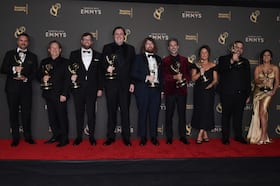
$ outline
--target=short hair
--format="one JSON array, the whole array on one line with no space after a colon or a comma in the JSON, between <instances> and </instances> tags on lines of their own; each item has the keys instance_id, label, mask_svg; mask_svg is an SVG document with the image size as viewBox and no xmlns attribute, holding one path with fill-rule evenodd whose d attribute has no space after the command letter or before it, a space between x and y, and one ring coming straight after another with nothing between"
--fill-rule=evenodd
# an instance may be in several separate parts
<instances>
[{"instance_id":1,"label":"short hair","mask_svg":"<svg viewBox=\"0 0 280 186\"><path fill-rule=\"evenodd\" d=\"M93 36L92 33L88 32L86 32L82 34L81 39L82 41L84 37L90 36L91 38L91 40L93 40Z\"/></svg>"},{"instance_id":2,"label":"short hair","mask_svg":"<svg viewBox=\"0 0 280 186\"><path fill-rule=\"evenodd\" d=\"M18 38L22 36L28 37L27 38L29 41L30 37L27 33L26 33L25 32L20 34L16 37Z\"/></svg>"},{"instance_id":3,"label":"short hair","mask_svg":"<svg viewBox=\"0 0 280 186\"><path fill-rule=\"evenodd\" d=\"M157 53L157 46L155 40L151 37L147 37L143 40L141 48L141 53L144 53L145 51L145 45L147 41L151 41L153 43L154 47L154 51L152 52Z\"/></svg>"},{"instance_id":4,"label":"short hair","mask_svg":"<svg viewBox=\"0 0 280 186\"><path fill-rule=\"evenodd\" d=\"M236 40L235 42L234 40L234 44L241 43L244 47L244 42L240 40Z\"/></svg>"},{"instance_id":5,"label":"short hair","mask_svg":"<svg viewBox=\"0 0 280 186\"><path fill-rule=\"evenodd\" d=\"M264 53L269 52L271 57L272 58L273 58L273 54L271 50L270 49L267 49L263 50L260 54L260 63L263 64L263 59Z\"/></svg>"},{"instance_id":6,"label":"short hair","mask_svg":"<svg viewBox=\"0 0 280 186\"><path fill-rule=\"evenodd\" d=\"M207 45L203 45L199 48L198 55L199 57L200 55L200 54L202 50L202 49L206 49L209 55L209 58L211 54L211 50L209 46Z\"/></svg>"},{"instance_id":7,"label":"short hair","mask_svg":"<svg viewBox=\"0 0 280 186\"><path fill-rule=\"evenodd\" d=\"M126 34L126 33L125 29L121 26L118 26L114 28L112 34L113 35L114 35L116 30L121 29L123 32L125 36Z\"/></svg>"},{"instance_id":8,"label":"short hair","mask_svg":"<svg viewBox=\"0 0 280 186\"><path fill-rule=\"evenodd\" d=\"M55 43L60 47L58 48L62 49L62 46L60 42L56 40L53 40L49 42L48 47L49 49L50 47L53 43Z\"/></svg>"},{"instance_id":9,"label":"short hair","mask_svg":"<svg viewBox=\"0 0 280 186\"><path fill-rule=\"evenodd\" d=\"M178 39L174 38L172 38L168 40L168 46L171 44L169 43L173 41L176 42L177 45L179 45Z\"/></svg>"}]
</instances>

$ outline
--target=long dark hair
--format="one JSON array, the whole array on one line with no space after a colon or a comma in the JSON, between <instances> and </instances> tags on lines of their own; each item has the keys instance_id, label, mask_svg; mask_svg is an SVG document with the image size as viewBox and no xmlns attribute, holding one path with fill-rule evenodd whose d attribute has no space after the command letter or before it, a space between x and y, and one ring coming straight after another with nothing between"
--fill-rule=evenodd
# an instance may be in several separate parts
<instances>
[{"instance_id":1,"label":"long dark hair","mask_svg":"<svg viewBox=\"0 0 280 186\"><path fill-rule=\"evenodd\" d=\"M147 41L151 41L152 42L154 46L154 51L152 52L156 54L157 52L157 47L156 43L154 39L150 37L146 37L143 41L141 47L140 52L143 53L145 52L145 45Z\"/></svg>"},{"instance_id":2,"label":"long dark hair","mask_svg":"<svg viewBox=\"0 0 280 186\"><path fill-rule=\"evenodd\" d=\"M263 59L264 53L269 52L271 56L271 60L273 58L273 54L271 50L270 49L266 49L262 51L260 55L260 64L263 64ZM271 62L271 61L270 60L270 62Z\"/></svg>"}]
</instances>

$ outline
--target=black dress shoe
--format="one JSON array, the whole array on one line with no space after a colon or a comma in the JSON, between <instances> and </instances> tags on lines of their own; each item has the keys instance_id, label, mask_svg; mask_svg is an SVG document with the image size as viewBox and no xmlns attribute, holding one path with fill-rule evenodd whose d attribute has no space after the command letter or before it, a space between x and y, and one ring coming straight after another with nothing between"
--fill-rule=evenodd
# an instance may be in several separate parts
<instances>
[{"instance_id":1,"label":"black dress shoe","mask_svg":"<svg viewBox=\"0 0 280 186\"><path fill-rule=\"evenodd\" d=\"M115 142L115 139L109 138L103 143L104 146L108 146Z\"/></svg>"},{"instance_id":2,"label":"black dress shoe","mask_svg":"<svg viewBox=\"0 0 280 186\"><path fill-rule=\"evenodd\" d=\"M91 137L89 139L90 145L96 146L97 142L96 142L95 138Z\"/></svg>"},{"instance_id":3,"label":"black dress shoe","mask_svg":"<svg viewBox=\"0 0 280 186\"><path fill-rule=\"evenodd\" d=\"M190 144L190 142L186 139L188 138L181 137L179 140L184 144Z\"/></svg>"},{"instance_id":4,"label":"black dress shoe","mask_svg":"<svg viewBox=\"0 0 280 186\"><path fill-rule=\"evenodd\" d=\"M12 147L15 147L19 145L19 140L15 139L17 140L13 140L11 144Z\"/></svg>"},{"instance_id":5,"label":"black dress shoe","mask_svg":"<svg viewBox=\"0 0 280 186\"><path fill-rule=\"evenodd\" d=\"M238 138L235 138L235 141L239 142L243 144L247 144L247 141L242 137Z\"/></svg>"},{"instance_id":6,"label":"black dress shoe","mask_svg":"<svg viewBox=\"0 0 280 186\"><path fill-rule=\"evenodd\" d=\"M127 146L132 146L132 145L129 139L123 139L123 143Z\"/></svg>"},{"instance_id":7,"label":"black dress shoe","mask_svg":"<svg viewBox=\"0 0 280 186\"><path fill-rule=\"evenodd\" d=\"M77 146L82 142L82 138L76 138L73 143L73 146Z\"/></svg>"},{"instance_id":8,"label":"black dress shoe","mask_svg":"<svg viewBox=\"0 0 280 186\"><path fill-rule=\"evenodd\" d=\"M62 141L57 144L56 147L62 147L67 145L68 143L69 145L69 140L64 140L66 141Z\"/></svg>"},{"instance_id":9,"label":"black dress shoe","mask_svg":"<svg viewBox=\"0 0 280 186\"><path fill-rule=\"evenodd\" d=\"M222 139L222 144L227 145L231 144L230 143L229 139Z\"/></svg>"},{"instance_id":10,"label":"black dress shoe","mask_svg":"<svg viewBox=\"0 0 280 186\"><path fill-rule=\"evenodd\" d=\"M45 144L51 144L59 141L58 140L58 139L54 137L53 137L48 140L43 143Z\"/></svg>"},{"instance_id":11,"label":"black dress shoe","mask_svg":"<svg viewBox=\"0 0 280 186\"><path fill-rule=\"evenodd\" d=\"M141 138L139 145L141 146L145 146L147 142L147 139L145 138Z\"/></svg>"},{"instance_id":12,"label":"black dress shoe","mask_svg":"<svg viewBox=\"0 0 280 186\"><path fill-rule=\"evenodd\" d=\"M151 141L153 145L158 146L159 146L159 142L158 142L157 138L152 138Z\"/></svg>"},{"instance_id":13,"label":"black dress shoe","mask_svg":"<svg viewBox=\"0 0 280 186\"><path fill-rule=\"evenodd\" d=\"M30 144L36 144L36 142L31 138L29 139L25 139L25 143L26 142Z\"/></svg>"},{"instance_id":14,"label":"black dress shoe","mask_svg":"<svg viewBox=\"0 0 280 186\"><path fill-rule=\"evenodd\" d=\"M172 144L173 140L171 139L167 139L166 144Z\"/></svg>"}]
</instances>

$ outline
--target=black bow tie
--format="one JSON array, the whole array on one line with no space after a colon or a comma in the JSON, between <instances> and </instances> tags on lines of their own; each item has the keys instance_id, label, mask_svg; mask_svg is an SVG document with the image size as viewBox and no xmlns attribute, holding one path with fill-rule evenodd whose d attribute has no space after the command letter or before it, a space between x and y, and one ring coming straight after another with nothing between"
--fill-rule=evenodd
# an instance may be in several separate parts
<instances>
[{"instance_id":1,"label":"black bow tie","mask_svg":"<svg viewBox=\"0 0 280 186\"><path fill-rule=\"evenodd\" d=\"M83 53L91 53L91 51L89 50L83 50Z\"/></svg>"},{"instance_id":2,"label":"black bow tie","mask_svg":"<svg viewBox=\"0 0 280 186\"><path fill-rule=\"evenodd\" d=\"M153 57L154 59L155 55L153 54L149 54L146 56L151 57Z\"/></svg>"},{"instance_id":3,"label":"black bow tie","mask_svg":"<svg viewBox=\"0 0 280 186\"><path fill-rule=\"evenodd\" d=\"M27 52L28 51L19 50L18 53L22 53L26 54Z\"/></svg>"}]
</instances>

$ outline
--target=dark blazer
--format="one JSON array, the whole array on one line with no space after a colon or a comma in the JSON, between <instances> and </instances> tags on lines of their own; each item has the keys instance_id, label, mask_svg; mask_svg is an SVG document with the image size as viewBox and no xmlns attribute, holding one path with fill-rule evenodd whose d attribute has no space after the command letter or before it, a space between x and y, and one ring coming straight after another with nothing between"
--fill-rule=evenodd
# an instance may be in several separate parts
<instances>
[{"instance_id":1,"label":"dark blazer","mask_svg":"<svg viewBox=\"0 0 280 186\"><path fill-rule=\"evenodd\" d=\"M175 94L182 95L187 95L187 86L182 87L180 88L176 88L176 81L178 80L173 79L173 76L177 74L169 67L174 63L171 54L163 59L162 69L163 73L162 71L164 82L164 89L165 95L177 95ZM180 73L182 73L182 77L186 79L188 83L190 80L190 72L189 63L187 59L187 58L184 57L179 55L180 69Z\"/></svg>"},{"instance_id":2,"label":"dark blazer","mask_svg":"<svg viewBox=\"0 0 280 186\"><path fill-rule=\"evenodd\" d=\"M70 60L71 64L76 63L79 65L79 69L77 71L77 80L80 84L80 88L86 88L88 93L91 93L96 94L97 89L98 90L102 90L104 86L104 74L102 70L102 55L98 52L92 49L93 53L93 57L92 58L91 63L87 71L83 63L82 58L81 49L77 49L79 50L72 51L70 55Z\"/></svg>"},{"instance_id":3,"label":"dark blazer","mask_svg":"<svg viewBox=\"0 0 280 186\"><path fill-rule=\"evenodd\" d=\"M43 97L49 96L53 96L57 97L61 95L68 97L69 97L70 87L71 80L70 73L68 70L69 60L66 59L62 57L59 57L54 60L52 58L48 57L48 58L43 59L40 65L40 69L38 72L38 74L41 81L44 75L42 68L43 66L47 64L51 64L54 68L49 72L50 78L49 82L52 83L52 89L48 90L43 90L43 94L42 92Z\"/></svg>"},{"instance_id":4,"label":"dark blazer","mask_svg":"<svg viewBox=\"0 0 280 186\"><path fill-rule=\"evenodd\" d=\"M25 60L24 61L22 65L23 67L21 74L28 78L29 79L25 82L17 80L14 79L15 75L12 70L13 66L18 66L18 65L15 59L20 59L16 50L11 50L6 53L1 67L1 73L6 74L7 74L5 89L6 92L18 92L23 91L22 89L22 85L27 88L32 88L32 80L36 77L36 73L38 65L38 61L37 56L33 53L29 51L27 51Z\"/></svg>"},{"instance_id":5,"label":"dark blazer","mask_svg":"<svg viewBox=\"0 0 280 186\"><path fill-rule=\"evenodd\" d=\"M127 91L130 84L130 83L134 83L131 80L130 74L133 61L135 57L135 48L132 46L128 44L124 43L123 45L119 46L115 43L112 43L105 45L103 49L103 61L104 75L107 71L107 69L109 65L106 60L106 56L110 56L109 57L113 54L122 53L124 57L123 59L117 59L116 62L115 67L115 71L117 74L117 80L118 80L120 84L113 84L116 86L120 86L126 89ZM105 80L105 82L111 81L113 80Z\"/></svg>"},{"instance_id":6,"label":"dark blazer","mask_svg":"<svg viewBox=\"0 0 280 186\"><path fill-rule=\"evenodd\" d=\"M250 65L249 61L245 58L241 57L239 61L232 64L230 62L232 55L230 54L228 55L219 57L219 62L217 66L218 73L219 75L219 79L218 92L222 94L234 94L241 91L242 92L249 96L249 95L251 91L251 80Z\"/></svg>"},{"instance_id":7,"label":"dark blazer","mask_svg":"<svg viewBox=\"0 0 280 186\"><path fill-rule=\"evenodd\" d=\"M131 76L134 82L135 86L135 94L137 94L141 95L142 90L143 91L147 91L149 89L148 84L149 83L145 82L146 78L147 75L151 75L150 74L148 63L148 60L145 54L140 54L138 55L137 55L133 64L132 70L131 72ZM163 86L163 83L161 71L161 65L162 61L160 57L156 55L155 56L158 67L158 72L159 86L158 88L161 92L162 90Z\"/></svg>"}]
</instances>

